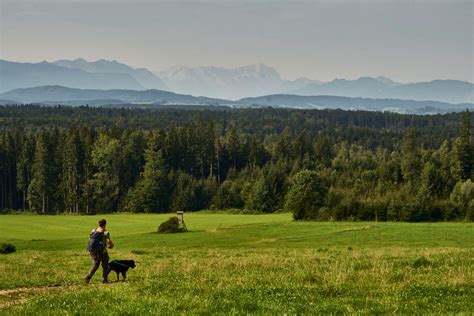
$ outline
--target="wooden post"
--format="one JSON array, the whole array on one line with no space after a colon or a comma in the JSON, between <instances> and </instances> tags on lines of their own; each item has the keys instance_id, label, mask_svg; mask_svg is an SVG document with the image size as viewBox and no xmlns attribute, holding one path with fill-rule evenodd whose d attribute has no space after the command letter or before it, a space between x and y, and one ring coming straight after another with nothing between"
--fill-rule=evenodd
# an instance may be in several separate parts
<instances>
[{"instance_id":1,"label":"wooden post","mask_svg":"<svg viewBox=\"0 0 474 316\"><path fill-rule=\"evenodd\" d=\"M185 233L186 232L188 231L184 221L184 212L182 211L177 211L176 216L177 217L179 222L179 226L178 227L182 229Z\"/></svg>"}]
</instances>

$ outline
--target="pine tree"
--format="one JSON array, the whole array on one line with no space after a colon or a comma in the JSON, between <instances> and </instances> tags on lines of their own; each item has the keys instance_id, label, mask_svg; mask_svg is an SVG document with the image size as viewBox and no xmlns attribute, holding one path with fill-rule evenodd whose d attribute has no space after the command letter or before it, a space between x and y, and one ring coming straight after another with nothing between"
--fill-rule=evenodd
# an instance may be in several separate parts
<instances>
[{"instance_id":1,"label":"pine tree","mask_svg":"<svg viewBox=\"0 0 474 316\"><path fill-rule=\"evenodd\" d=\"M454 155L453 170L455 174L457 180L465 180L470 178L473 171L473 166L474 154L473 147L471 143L471 122L470 113L467 109L462 115L461 120L460 136L455 139L453 150Z\"/></svg>"},{"instance_id":2,"label":"pine tree","mask_svg":"<svg viewBox=\"0 0 474 316\"><path fill-rule=\"evenodd\" d=\"M84 151L78 131L75 129L71 129L67 134L63 148L62 177L61 184L65 208L70 212L78 213L82 196L81 188L82 188L84 181Z\"/></svg>"},{"instance_id":3,"label":"pine tree","mask_svg":"<svg viewBox=\"0 0 474 316\"><path fill-rule=\"evenodd\" d=\"M443 193L450 193L455 183L455 180L451 171L452 160L452 156L450 150L449 141L445 140L438 149L435 154L436 158L439 162L439 173L444 185L443 185L442 189Z\"/></svg>"},{"instance_id":4,"label":"pine tree","mask_svg":"<svg viewBox=\"0 0 474 316\"><path fill-rule=\"evenodd\" d=\"M408 130L402 143L401 149L402 155L401 166L401 170L403 178L409 187L413 188L418 177L419 164L419 160L418 153L415 143L416 137L416 133L414 129Z\"/></svg>"},{"instance_id":5,"label":"pine tree","mask_svg":"<svg viewBox=\"0 0 474 316\"><path fill-rule=\"evenodd\" d=\"M32 167L32 178L28 190L28 200L33 210L40 211L43 213L47 213L51 211L52 198L53 192L57 189L54 185L54 169L53 152L48 132L44 131L38 137L36 143L34 161Z\"/></svg>"},{"instance_id":6,"label":"pine tree","mask_svg":"<svg viewBox=\"0 0 474 316\"><path fill-rule=\"evenodd\" d=\"M192 211L197 210L196 193L196 188L194 179L188 174L184 172L178 172L176 176L176 183L173 191L171 205L171 209L174 211Z\"/></svg>"},{"instance_id":7,"label":"pine tree","mask_svg":"<svg viewBox=\"0 0 474 316\"><path fill-rule=\"evenodd\" d=\"M280 162L277 164L267 164L263 169L260 175L256 180L252 188L252 190L248 200L246 203L247 208L256 210L262 212L273 212L283 208L284 200L287 189L287 167L284 162Z\"/></svg>"},{"instance_id":8,"label":"pine tree","mask_svg":"<svg viewBox=\"0 0 474 316\"><path fill-rule=\"evenodd\" d=\"M126 196L125 196L129 189L134 186L139 176L144 164L144 153L146 146L145 137L141 131L137 131L129 132L127 131L121 135L120 144L120 150L119 157L115 158L118 160L119 176L119 190L120 194L118 197L118 208L121 208Z\"/></svg>"},{"instance_id":9,"label":"pine tree","mask_svg":"<svg viewBox=\"0 0 474 316\"><path fill-rule=\"evenodd\" d=\"M230 160L234 169L237 169L240 162L239 160L242 147L242 145L239 138L235 128L231 127L227 135L226 142L226 148L229 155Z\"/></svg>"},{"instance_id":10,"label":"pine tree","mask_svg":"<svg viewBox=\"0 0 474 316\"><path fill-rule=\"evenodd\" d=\"M333 159L332 153L332 149L330 141L328 137L324 135L320 135L317 139L314 146L315 156L317 162L325 167L329 167L331 163L332 157Z\"/></svg>"},{"instance_id":11,"label":"pine tree","mask_svg":"<svg viewBox=\"0 0 474 316\"><path fill-rule=\"evenodd\" d=\"M433 203L433 199L436 193L438 185L439 178L437 170L432 162L427 162L424 166L420 178L420 184L416 198L416 207L415 214L412 213L411 220L422 221L430 219L431 208Z\"/></svg>"},{"instance_id":12,"label":"pine tree","mask_svg":"<svg viewBox=\"0 0 474 316\"><path fill-rule=\"evenodd\" d=\"M89 214L93 207L93 184L90 180L92 179L94 168L92 161L92 152L95 140L95 132L87 127L82 127L79 132L82 146L84 154L83 167L83 182L80 189L82 193L82 197L80 202L86 214Z\"/></svg>"},{"instance_id":13,"label":"pine tree","mask_svg":"<svg viewBox=\"0 0 474 316\"><path fill-rule=\"evenodd\" d=\"M22 191L22 209L24 210L32 208L28 202L28 188L30 184L32 176L32 166L34 157L35 147L35 142L33 137L25 137L22 145L21 152L18 158L17 165L17 190Z\"/></svg>"},{"instance_id":14,"label":"pine tree","mask_svg":"<svg viewBox=\"0 0 474 316\"><path fill-rule=\"evenodd\" d=\"M261 141L255 137L250 137L249 144L249 149L248 160L251 165L251 168L261 167L264 163L268 161L268 157L269 155Z\"/></svg>"},{"instance_id":15,"label":"pine tree","mask_svg":"<svg viewBox=\"0 0 474 316\"><path fill-rule=\"evenodd\" d=\"M16 169L18 151L17 149L15 133L10 132L3 135L3 140L0 140L0 145L3 149L3 156L0 162L0 207L8 209L15 209L17 202L16 182L17 174L16 176L17 167Z\"/></svg>"}]
</instances>

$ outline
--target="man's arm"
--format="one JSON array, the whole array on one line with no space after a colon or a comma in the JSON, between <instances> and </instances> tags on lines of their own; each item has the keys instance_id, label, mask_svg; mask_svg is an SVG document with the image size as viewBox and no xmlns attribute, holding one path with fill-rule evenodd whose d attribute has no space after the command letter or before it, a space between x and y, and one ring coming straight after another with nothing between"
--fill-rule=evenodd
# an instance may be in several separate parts
<instances>
[{"instance_id":1,"label":"man's arm","mask_svg":"<svg viewBox=\"0 0 474 316\"><path fill-rule=\"evenodd\" d=\"M110 240L110 236L108 233L106 236L106 242L109 249L110 247L110 249L114 247L114 245L111 239Z\"/></svg>"}]
</instances>

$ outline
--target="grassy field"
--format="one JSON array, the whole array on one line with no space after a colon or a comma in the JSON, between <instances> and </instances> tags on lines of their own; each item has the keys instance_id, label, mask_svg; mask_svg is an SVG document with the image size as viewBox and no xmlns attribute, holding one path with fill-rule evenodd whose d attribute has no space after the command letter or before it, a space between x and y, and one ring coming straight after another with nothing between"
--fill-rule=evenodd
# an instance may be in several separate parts
<instances>
[{"instance_id":1,"label":"grassy field","mask_svg":"<svg viewBox=\"0 0 474 316\"><path fill-rule=\"evenodd\" d=\"M83 278L92 264L85 250L89 231L96 225L98 216L36 216L6 215L0 216L0 242L13 242L17 248L16 254L0 255L0 314L164 314L189 313L193 314L228 313L307 313L460 313L471 314L474 310L474 223L447 223L293 222L289 214L257 215L195 214L185 214L189 233L164 235L154 233L159 224L170 215L107 215L108 228L117 247L109 251L111 259L133 259L138 261L137 268L129 272L127 282L100 283L100 273L95 275L90 286L83 285Z\"/></svg>"}]
</instances>

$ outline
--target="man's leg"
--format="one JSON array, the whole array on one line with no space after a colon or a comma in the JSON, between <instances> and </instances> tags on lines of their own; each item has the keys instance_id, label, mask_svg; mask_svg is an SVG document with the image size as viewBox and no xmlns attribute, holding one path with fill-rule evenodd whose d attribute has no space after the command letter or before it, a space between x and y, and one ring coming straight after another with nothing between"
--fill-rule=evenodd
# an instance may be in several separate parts
<instances>
[{"instance_id":1,"label":"man's leg","mask_svg":"<svg viewBox=\"0 0 474 316\"><path fill-rule=\"evenodd\" d=\"M90 280L99 267L100 263L100 259L99 256L91 254L90 255L93 262L93 265L86 277L85 280L86 283L89 283Z\"/></svg>"},{"instance_id":2,"label":"man's leg","mask_svg":"<svg viewBox=\"0 0 474 316\"><path fill-rule=\"evenodd\" d=\"M102 278L102 282L106 283L107 282L108 282L109 267L108 268L109 257L107 252L103 254L102 255L101 259L103 271Z\"/></svg>"}]
</instances>

